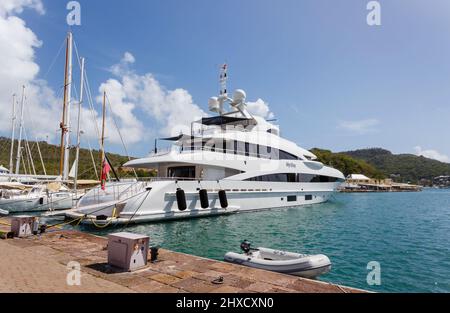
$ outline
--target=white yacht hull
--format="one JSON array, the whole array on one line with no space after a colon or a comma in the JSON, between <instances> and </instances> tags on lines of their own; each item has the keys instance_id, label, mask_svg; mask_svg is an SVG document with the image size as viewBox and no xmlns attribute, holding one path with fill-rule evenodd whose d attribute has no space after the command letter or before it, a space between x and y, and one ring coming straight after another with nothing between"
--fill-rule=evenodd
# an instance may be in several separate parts
<instances>
[{"instance_id":1,"label":"white yacht hull","mask_svg":"<svg viewBox=\"0 0 450 313\"><path fill-rule=\"evenodd\" d=\"M5 199L3 198L0 199L0 209L8 211L10 214L28 212L39 212L51 210L64 210L72 208L75 203L76 203L77 199L73 198L72 195L62 194L58 196L47 197L46 195L38 197L18 198Z\"/></svg>"},{"instance_id":2,"label":"white yacht hull","mask_svg":"<svg viewBox=\"0 0 450 313\"><path fill-rule=\"evenodd\" d=\"M125 187L120 197L115 197L107 192L103 195L98 196L95 192L89 193L79 201L79 205L76 209L64 212L66 216L73 219L85 217L80 223L101 225L110 224L127 224L132 223L155 222L167 220L202 217L252 211L301 206L321 203L329 200L336 190L338 183L277 183L222 180L218 182L214 181L157 181L146 184L141 191L127 197ZM178 187L184 191L187 209L182 212L179 208L176 193ZM201 189L206 189L208 193L208 207L202 209L199 191ZM222 208L218 192L225 189L228 204L227 208ZM110 186L110 190L114 190L114 186ZM101 199L108 199L107 203Z\"/></svg>"}]
</instances>

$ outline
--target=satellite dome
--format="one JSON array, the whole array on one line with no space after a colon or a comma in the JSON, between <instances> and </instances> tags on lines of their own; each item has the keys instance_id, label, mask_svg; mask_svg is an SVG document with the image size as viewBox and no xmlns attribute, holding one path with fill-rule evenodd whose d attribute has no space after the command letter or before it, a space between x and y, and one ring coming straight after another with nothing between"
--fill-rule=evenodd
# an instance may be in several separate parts
<instances>
[{"instance_id":1,"label":"satellite dome","mask_svg":"<svg viewBox=\"0 0 450 313\"><path fill-rule=\"evenodd\" d=\"M209 99L208 104L209 110L212 112L220 112L220 105L219 101L217 97L213 97Z\"/></svg>"},{"instance_id":2,"label":"satellite dome","mask_svg":"<svg viewBox=\"0 0 450 313\"><path fill-rule=\"evenodd\" d=\"M246 93L245 91L241 89L237 89L234 93L233 98L233 102L237 104L240 103L245 102L246 97Z\"/></svg>"}]
</instances>

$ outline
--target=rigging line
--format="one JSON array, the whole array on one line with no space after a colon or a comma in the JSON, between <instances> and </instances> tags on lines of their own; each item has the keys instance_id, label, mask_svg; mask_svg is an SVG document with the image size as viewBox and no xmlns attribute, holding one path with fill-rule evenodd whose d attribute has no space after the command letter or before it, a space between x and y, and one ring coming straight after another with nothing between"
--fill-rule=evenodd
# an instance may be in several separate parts
<instances>
[{"instance_id":1,"label":"rigging line","mask_svg":"<svg viewBox=\"0 0 450 313\"><path fill-rule=\"evenodd\" d=\"M92 120L96 130L97 138L100 143L100 133L94 112L96 112L93 105L92 97L90 89L90 86L87 78L86 69L85 72L85 77L84 77L86 89L87 98L88 102ZM98 181L99 177L95 163L95 160L92 152L92 148L88 137L86 135L86 139L88 143L89 149L89 150L93 164L94 170L97 179Z\"/></svg>"},{"instance_id":2,"label":"rigging line","mask_svg":"<svg viewBox=\"0 0 450 313\"><path fill-rule=\"evenodd\" d=\"M25 175L28 175L27 170L25 164L23 152L23 149L25 148L21 147L20 150L20 152L19 152L21 156L22 165L24 172Z\"/></svg>"},{"instance_id":3,"label":"rigging line","mask_svg":"<svg viewBox=\"0 0 450 313\"><path fill-rule=\"evenodd\" d=\"M31 154L31 150L30 150L28 138L27 133L25 126L23 126L25 141L25 147L29 169L30 174L33 173L36 177L36 173L33 158ZM31 168L30 166L31 163Z\"/></svg>"},{"instance_id":4,"label":"rigging line","mask_svg":"<svg viewBox=\"0 0 450 313\"><path fill-rule=\"evenodd\" d=\"M64 39L59 49L57 54L52 61L49 67L49 68L43 77L44 81L45 80L55 64L57 59L58 59L64 46L65 46L66 40L67 39Z\"/></svg>"},{"instance_id":5,"label":"rigging line","mask_svg":"<svg viewBox=\"0 0 450 313\"><path fill-rule=\"evenodd\" d=\"M37 136L35 136L38 152L40 160L43 170L45 176L47 175L46 170L46 168L43 159L39 144L39 140L38 140ZM28 107L27 105L25 110L26 117L30 120L32 129L36 129L32 118Z\"/></svg>"},{"instance_id":6,"label":"rigging line","mask_svg":"<svg viewBox=\"0 0 450 313\"><path fill-rule=\"evenodd\" d=\"M96 112L94 106L94 104L91 91L89 82L87 74L87 71L85 69L86 92L87 90L88 101L90 108L91 112L91 116L93 119L94 124L97 135L98 141L99 141L99 145L101 145L100 131L94 112Z\"/></svg>"},{"instance_id":7,"label":"rigging line","mask_svg":"<svg viewBox=\"0 0 450 313\"><path fill-rule=\"evenodd\" d=\"M99 137L99 143L100 141L100 133L98 125L95 118L95 115L93 115L93 112L96 112L94 107L93 104L92 96L90 88L90 85L87 76L87 72L85 68L85 71L83 79L85 83L88 97L88 102L90 106L91 111L97 134L98 139ZM81 68L81 64L80 57L75 39L74 41L75 52L76 54L78 63L80 68Z\"/></svg>"},{"instance_id":8,"label":"rigging line","mask_svg":"<svg viewBox=\"0 0 450 313\"><path fill-rule=\"evenodd\" d=\"M87 138L86 137L88 144L89 150L92 162L93 162L93 166L95 173L97 181L98 179L99 181L99 178L96 165L93 153L92 154L92 150L89 139Z\"/></svg>"},{"instance_id":9,"label":"rigging line","mask_svg":"<svg viewBox=\"0 0 450 313\"><path fill-rule=\"evenodd\" d=\"M83 78L85 83L87 98L90 110L91 116L92 119L94 124L97 136L98 141L101 148L103 148L101 144L101 139L99 126L98 126L96 117L94 112L96 112L94 107L94 103L90 86L87 74L87 70L85 69ZM95 164L95 160L93 155L91 146L89 141L88 139L89 150L91 155L91 159L92 159L97 180L99 179L97 169ZM74 46L77 59L80 69L81 67L80 56L79 54L77 45L75 39L74 42Z\"/></svg>"},{"instance_id":10,"label":"rigging line","mask_svg":"<svg viewBox=\"0 0 450 313\"><path fill-rule=\"evenodd\" d=\"M128 151L119 127L114 113L112 107L112 106L108 97L108 95L106 95L106 97L110 110L113 121L117 130L123 146L127 157L130 162L131 160ZM137 174L134 168L132 168L134 174L136 178L138 178Z\"/></svg>"}]
</instances>

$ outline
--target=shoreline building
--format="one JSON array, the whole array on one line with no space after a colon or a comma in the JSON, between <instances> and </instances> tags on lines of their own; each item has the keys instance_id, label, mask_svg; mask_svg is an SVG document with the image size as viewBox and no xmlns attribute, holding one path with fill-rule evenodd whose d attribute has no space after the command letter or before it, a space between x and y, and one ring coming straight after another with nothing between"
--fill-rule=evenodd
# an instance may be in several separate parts
<instances>
[{"instance_id":1,"label":"shoreline building","mask_svg":"<svg viewBox=\"0 0 450 313\"><path fill-rule=\"evenodd\" d=\"M340 190L342 192L410 192L421 191L422 189L420 186L416 185L400 183L396 183L391 179L373 179L361 174L351 174L346 177L346 181L341 185Z\"/></svg>"}]
</instances>

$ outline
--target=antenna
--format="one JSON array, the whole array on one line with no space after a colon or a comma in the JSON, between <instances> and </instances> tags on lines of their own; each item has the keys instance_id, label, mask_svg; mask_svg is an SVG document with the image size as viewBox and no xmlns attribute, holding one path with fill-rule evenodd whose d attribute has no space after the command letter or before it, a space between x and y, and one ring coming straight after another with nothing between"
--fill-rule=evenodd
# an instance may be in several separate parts
<instances>
[{"instance_id":1,"label":"antenna","mask_svg":"<svg viewBox=\"0 0 450 313\"><path fill-rule=\"evenodd\" d=\"M220 97L222 97L226 98L227 96L227 87L228 73L227 75L228 66L227 64L223 64L221 67L220 72Z\"/></svg>"}]
</instances>

